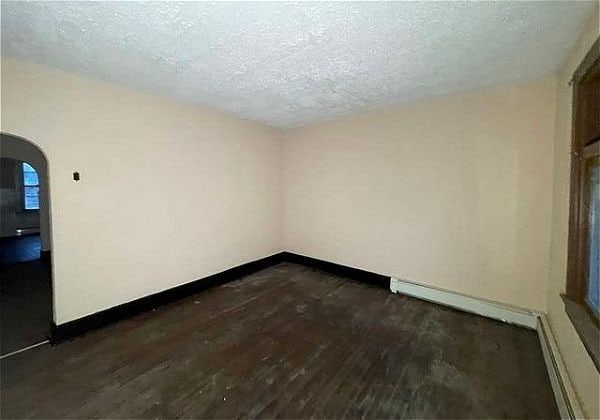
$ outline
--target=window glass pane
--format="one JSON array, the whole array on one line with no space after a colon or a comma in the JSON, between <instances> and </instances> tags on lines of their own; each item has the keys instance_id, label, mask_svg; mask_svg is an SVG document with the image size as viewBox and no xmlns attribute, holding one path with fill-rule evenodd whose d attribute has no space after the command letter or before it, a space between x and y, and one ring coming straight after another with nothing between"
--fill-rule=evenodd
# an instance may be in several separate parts
<instances>
[{"instance_id":1,"label":"window glass pane","mask_svg":"<svg viewBox=\"0 0 600 420\"><path fill-rule=\"evenodd\" d=\"M29 186L35 186L39 184L37 173L28 172L24 172L24 185Z\"/></svg>"},{"instance_id":2,"label":"window glass pane","mask_svg":"<svg viewBox=\"0 0 600 420\"><path fill-rule=\"evenodd\" d=\"M25 162L23 162L23 171L26 172L36 172L35 168L29 164Z\"/></svg>"},{"instance_id":3,"label":"window glass pane","mask_svg":"<svg viewBox=\"0 0 600 420\"><path fill-rule=\"evenodd\" d=\"M590 167L588 180L590 189L589 212L589 250L588 288L586 300L589 306L594 310L597 315L600 311L600 165L597 157L594 164Z\"/></svg>"},{"instance_id":4,"label":"window glass pane","mask_svg":"<svg viewBox=\"0 0 600 420\"><path fill-rule=\"evenodd\" d=\"M24 187L25 191L24 201L25 203L25 209L30 210L39 209L39 187L35 186L36 187L26 186Z\"/></svg>"},{"instance_id":5,"label":"window glass pane","mask_svg":"<svg viewBox=\"0 0 600 420\"><path fill-rule=\"evenodd\" d=\"M39 183L38 175L34 168L30 165L24 162L23 165L23 169L24 185L28 186L29 185L37 186Z\"/></svg>"}]
</instances>

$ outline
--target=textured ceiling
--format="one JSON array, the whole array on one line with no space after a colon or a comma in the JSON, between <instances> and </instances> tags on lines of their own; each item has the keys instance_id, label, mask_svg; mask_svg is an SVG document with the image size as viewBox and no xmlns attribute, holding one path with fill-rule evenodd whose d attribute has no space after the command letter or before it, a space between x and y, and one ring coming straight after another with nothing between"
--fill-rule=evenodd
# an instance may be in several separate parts
<instances>
[{"instance_id":1,"label":"textured ceiling","mask_svg":"<svg viewBox=\"0 0 600 420\"><path fill-rule=\"evenodd\" d=\"M527 80L553 71L559 65L594 6L594 2L315 2L288 3L107 2L1 2L2 53L66 69L185 101L217 108L244 118L283 128L292 127L386 105L408 102L419 98L489 85Z\"/></svg>"}]
</instances>

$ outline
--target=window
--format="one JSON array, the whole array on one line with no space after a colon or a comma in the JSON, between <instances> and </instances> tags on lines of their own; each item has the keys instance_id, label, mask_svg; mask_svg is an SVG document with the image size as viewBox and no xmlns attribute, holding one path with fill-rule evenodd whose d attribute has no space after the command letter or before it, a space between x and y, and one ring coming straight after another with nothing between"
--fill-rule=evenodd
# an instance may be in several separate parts
<instances>
[{"instance_id":1,"label":"window","mask_svg":"<svg viewBox=\"0 0 600 420\"><path fill-rule=\"evenodd\" d=\"M584 199L584 213L586 229L585 235L586 239L585 244L586 263L587 267L584 280L586 284L584 302L591 313L597 320L600 319L600 217L600 141L597 141L584 149L584 183L583 187Z\"/></svg>"},{"instance_id":2,"label":"window","mask_svg":"<svg viewBox=\"0 0 600 420\"><path fill-rule=\"evenodd\" d=\"M570 203L567 282L566 293L564 297L566 312L597 368L600 372L600 179L600 38L596 42L575 73L573 79L573 113L572 125Z\"/></svg>"},{"instance_id":3,"label":"window","mask_svg":"<svg viewBox=\"0 0 600 420\"><path fill-rule=\"evenodd\" d=\"M24 206L25 210L39 210L39 179L38 175L36 171L32 166L27 163L23 162L22 164L23 182L23 197Z\"/></svg>"}]
</instances>

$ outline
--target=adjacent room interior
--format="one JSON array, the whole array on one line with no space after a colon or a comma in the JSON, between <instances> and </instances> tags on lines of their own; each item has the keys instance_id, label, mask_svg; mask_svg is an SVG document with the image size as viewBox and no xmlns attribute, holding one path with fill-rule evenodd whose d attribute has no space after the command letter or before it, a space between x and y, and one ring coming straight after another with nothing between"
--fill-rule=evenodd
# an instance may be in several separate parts
<instances>
[{"instance_id":1,"label":"adjacent room interior","mask_svg":"<svg viewBox=\"0 0 600 420\"><path fill-rule=\"evenodd\" d=\"M598 1L509 2L99 2L2 1L1 8L0 263L0 418L600 418L600 34Z\"/></svg>"}]
</instances>

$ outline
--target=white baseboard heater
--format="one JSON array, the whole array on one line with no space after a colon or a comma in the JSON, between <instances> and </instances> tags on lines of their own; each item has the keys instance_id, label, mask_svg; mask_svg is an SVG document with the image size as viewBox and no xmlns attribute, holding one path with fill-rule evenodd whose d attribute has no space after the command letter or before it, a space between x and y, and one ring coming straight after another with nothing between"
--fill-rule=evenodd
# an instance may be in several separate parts
<instances>
[{"instance_id":1,"label":"white baseboard heater","mask_svg":"<svg viewBox=\"0 0 600 420\"><path fill-rule=\"evenodd\" d=\"M400 293L467 312L536 330L538 334L547 370L561 418L574 419L583 417L582 411L567 373L556 343L545 314L500 303L445 290L392 277L390 281L390 290L394 293Z\"/></svg>"},{"instance_id":2,"label":"white baseboard heater","mask_svg":"<svg viewBox=\"0 0 600 420\"><path fill-rule=\"evenodd\" d=\"M535 312L478 298L449 291L392 277L390 283L390 290L395 293L400 293L436 303L448 306L487 317L522 326L535 330L537 327L537 322L538 314Z\"/></svg>"}]
</instances>

